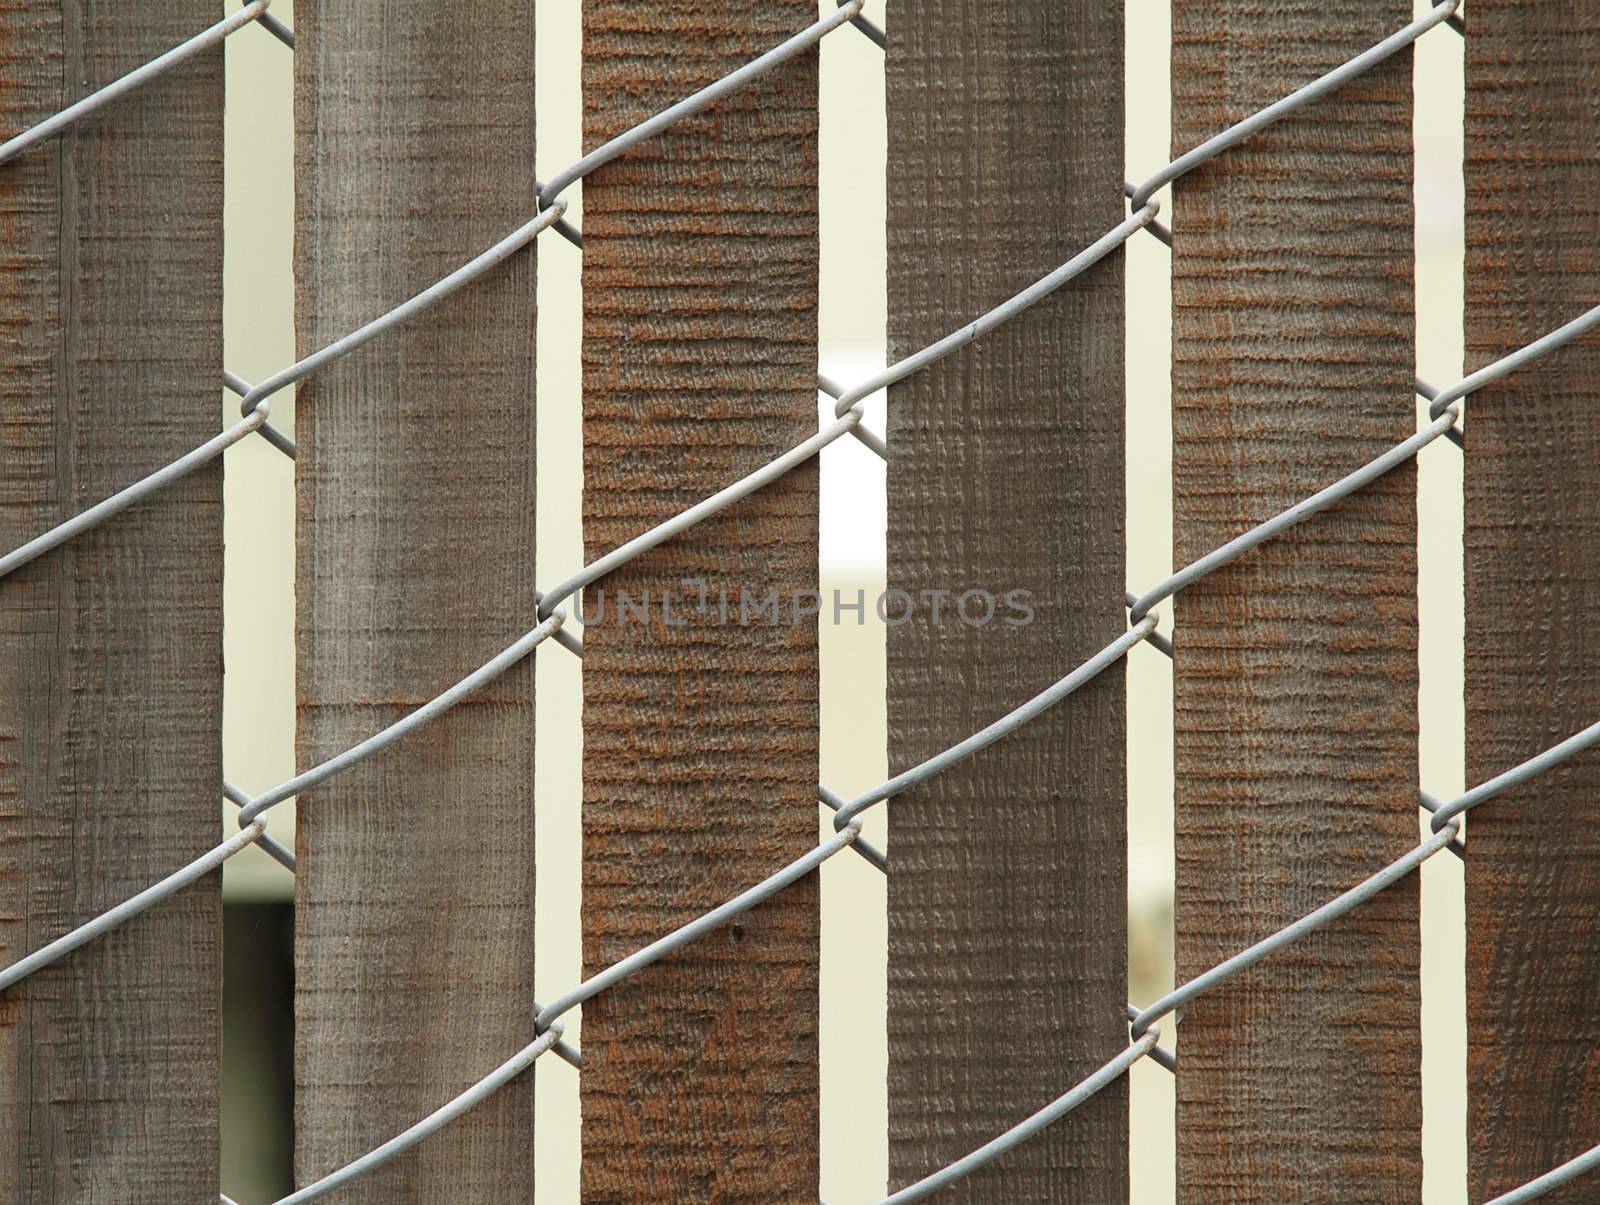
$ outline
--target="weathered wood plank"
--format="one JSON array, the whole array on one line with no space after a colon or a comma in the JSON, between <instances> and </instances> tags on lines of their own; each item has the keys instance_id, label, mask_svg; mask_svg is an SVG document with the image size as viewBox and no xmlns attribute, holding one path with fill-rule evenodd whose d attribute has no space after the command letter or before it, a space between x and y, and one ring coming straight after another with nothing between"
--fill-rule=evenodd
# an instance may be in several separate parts
<instances>
[{"instance_id":1,"label":"weathered wood plank","mask_svg":"<svg viewBox=\"0 0 1600 1205\"><path fill-rule=\"evenodd\" d=\"M583 913L585 973L592 973L754 883L815 843L818 731L816 620L791 623L794 591L815 588L817 569L817 473L813 462L591 588L586 604ZM585 544L592 558L724 486L815 431L817 243L816 58L808 54L598 172L585 183L584 342ZM746 916L584 1006L583 1189L585 1201L815 1202L818 1179L818 899L813 875ZM591 147L739 65L815 19L814 0L767 0L732 6L701 0L588 0L585 4L585 143ZM738 620L740 598L756 603L774 589L784 600L779 622ZM617 614L621 591L649 602L649 622ZM672 591L670 626L662 610L662 591ZM734 613L720 622L723 589Z\"/></svg>"},{"instance_id":2,"label":"weathered wood plank","mask_svg":"<svg viewBox=\"0 0 1600 1205\"><path fill-rule=\"evenodd\" d=\"M1319 905L1415 844L1418 790L1414 469L1409 465L1178 596L1175 619L1177 973L1180 983ZM1377 455L1413 430L1413 249L1410 55L1402 55L1176 184L1174 207L1174 475L1176 560L1184 564ZM1186 1009L1179 1031L1178 1196L1185 1201L1415 1201L1420 1193L1419 899L1415 878ZM1178 0L1174 7L1174 150L1184 150L1366 48L1410 19L1405 0Z\"/></svg>"},{"instance_id":3,"label":"weathered wood plank","mask_svg":"<svg viewBox=\"0 0 1600 1205\"><path fill-rule=\"evenodd\" d=\"M956 1158L1063 1091L1126 1043L1125 683L1119 667L998 746L890 803L889 1075L891 1183L903 1185ZM890 763L897 772L965 737L1048 684L1124 630L1124 432L1123 267L1119 254L979 343L890 389L887 583L917 601L912 619L888 629ZM1123 5L1071 0L903 0L889 12L889 351L899 359L984 311L1067 259L1122 218ZM1114 1201L1128 1192L1126 1081L946 1195L952 1200ZM1033 621L1004 596L1028 591ZM999 600L988 623L983 597L960 598L974 588ZM949 591L937 617L930 591Z\"/></svg>"},{"instance_id":4,"label":"weathered wood plank","mask_svg":"<svg viewBox=\"0 0 1600 1205\"><path fill-rule=\"evenodd\" d=\"M297 1177L302 1184L391 1137L531 1040L533 951L533 670L525 662L452 713L302 799L297 838L296 933ZM407 713L530 627L534 611L534 255L524 250L417 321L311 378L298 394L298 759L307 767ZM535 210L532 4L415 5L393 21L352 0L297 5L297 329L303 355L402 301L530 217ZM523 1200L532 1181L532 1076L524 1076L438 1136L346 1190L350 1200Z\"/></svg>"},{"instance_id":5,"label":"weathered wood plank","mask_svg":"<svg viewBox=\"0 0 1600 1205\"><path fill-rule=\"evenodd\" d=\"M1471 812L1467 875L1469 1107L1469 1182L1472 1200L1486 1200L1542 1173L1600 1140L1600 929L1600 760L1590 755ZM1467 776L1470 783L1490 777L1600 718L1600 635L1592 621L1600 586L1600 431L1595 421L1600 359L1591 343L1535 365L1469 399L1465 521ZM1600 213L1594 157L1600 144L1600 39L1590 6L1573 0L1483 0L1470 6L1466 112L1466 338L1469 369L1490 362L1600 302ZM1591 1180L1550 1195L1549 1202L1591 1201L1597 1191Z\"/></svg>"},{"instance_id":6,"label":"weathered wood plank","mask_svg":"<svg viewBox=\"0 0 1600 1205\"><path fill-rule=\"evenodd\" d=\"M216 48L0 169L0 548L11 548L198 445L217 431L221 358L222 52ZM10 962L163 877L216 843L220 832L221 466L214 464L0 581L0 962ZM220 879L212 876L0 997L0 1200L214 1200L219 1176ZM216 19L212 3L90 6L32 1L0 4L0 126L15 133L153 57Z\"/></svg>"}]
</instances>

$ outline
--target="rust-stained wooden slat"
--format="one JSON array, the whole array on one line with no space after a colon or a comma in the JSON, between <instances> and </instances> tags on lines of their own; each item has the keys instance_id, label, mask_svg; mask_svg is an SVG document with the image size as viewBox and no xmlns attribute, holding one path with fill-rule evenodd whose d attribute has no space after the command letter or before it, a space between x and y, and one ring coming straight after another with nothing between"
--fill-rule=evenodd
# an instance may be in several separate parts
<instances>
[{"instance_id":1,"label":"rust-stained wooden slat","mask_svg":"<svg viewBox=\"0 0 1600 1205\"><path fill-rule=\"evenodd\" d=\"M215 48L0 169L0 549L9 549L193 448L217 432L221 357L222 51ZM221 467L216 462L0 582L0 963L9 963L177 869L219 840L221 666ZM0 1200L215 1200L219 1175L220 876L213 875L0 996ZM0 4L0 127L17 133L215 21L211 2L89 6L32 0Z\"/></svg>"},{"instance_id":2,"label":"rust-stained wooden slat","mask_svg":"<svg viewBox=\"0 0 1600 1205\"><path fill-rule=\"evenodd\" d=\"M296 894L296 1175L302 1184L382 1142L431 1111L531 1040L533 948L533 673L527 661L441 719L301 799ZM308 767L395 720L491 656L534 623L534 251L526 249L410 324L312 377L298 392L298 763ZM298 348L305 354L404 300L534 215L533 5L468 2L409 6L389 20L357 0L303 1L296 10ZM532 1076L523 1076L429 1141L344 1190L342 1200L526 1200L532 1178Z\"/></svg>"},{"instance_id":3,"label":"rust-stained wooden slat","mask_svg":"<svg viewBox=\"0 0 1600 1205\"><path fill-rule=\"evenodd\" d=\"M961 1156L1063 1091L1126 1044L1125 684L1120 666L995 748L890 802L889 1019L890 1182L905 1184ZM888 631L890 762L896 772L966 737L1059 677L1124 630L1124 473L1123 270L1120 253L975 345L890 389L888 583L918 601L914 617ZM983 312L1063 262L1122 218L1123 4L1078 0L903 0L889 11L889 350L899 359ZM1128 1193L1126 1080L946 1195L952 1200L1109 1202ZM1028 591L1033 621L1005 598L1009 591ZM960 597L975 588L999 599L987 624L982 596ZM930 591L949 591L937 617Z\"/></svg>"},{"instance_id":4,"label":"rust-stained wooden slat","mask_svg":"<svg viewBox=\"0 0 1600 1205\"><path fill-rule=\"evenodd\" d=\"M585 973L593 973L766 876L816 842L817 668L815 618L791 623L794 591L814 588L817 571L817 476L814 461L596 585L586 599L583 912ZM596 173L585 183L584 330L585 544L593 558L742 476L816 430L816 59L813 51ZM583 1189L585 1201L815 1202L818 1179L818 898L814 874L735 922L586 1004L583 1017ZM592 147L781 41L816 18L815 0L760 0L735 6L702 0L585 0L585 146ZM758 603L773 589L783 597L780 621L739 623L739 599ZM617 613L622 590L637 604L648 593L649 621ZM722 590L733 613L720 621Z\"/></svg>"},{"instance_id":5,"label":"rust-stained wooden slat","mask_svg":"<svg viewBox=\"0 0 1600 1205\"><path fill-rule=\"evenodd\" d=\"M1330 899L1416 843L1418 787L1414 468L1410 464L1177 596L1175 622L1177 975L1182 982ZM1174 473L1176 561L1186 563L1355 468L1414 430L1413 236L1410 54L1403 54L1177 183L1174 205ZM1186 1202L1417 1201L1421 1183L1418 885L1411 877L1363 908L1194 1003L1179 1026L1178 1197ZM1174 150L1184 150L1368 47L1410 19L1408 0L1177 0L1174 6Z\"/></svg>"},{"instance_id":6,"label":"rust-stained wooden slat","mask_svg":"<svg viewBox=\"0 0 1600 1205\"><path fill-rule=\"evenodd\" d=\"M1468 822L1467 902L1470 1197L1479 1202L1518 1186L1600 1141L1600 827L1600 759L1591 753L1473 811ZM1469 398L1466 473L1466 673L1468 782L1481 782L1600 718L1600 422L1600 355L1590 340ZM1600 167L1600 39L1591 5L1572 0L1476 0L1469 13L1465 160L1467 188L1466 340L1469 369L1489 363L1600 302ZM1599 1191L1591 1177L1547 1197L1550 1202L1591 1202Z\"/></svg>"}]
</instances>

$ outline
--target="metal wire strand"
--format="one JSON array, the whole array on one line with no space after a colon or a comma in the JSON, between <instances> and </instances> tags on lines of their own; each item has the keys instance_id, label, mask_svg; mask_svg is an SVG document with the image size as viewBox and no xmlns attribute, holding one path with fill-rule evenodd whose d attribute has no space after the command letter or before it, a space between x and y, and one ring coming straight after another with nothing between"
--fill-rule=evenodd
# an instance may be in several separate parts
<instances>
[{"instance_id":1,"label":"metal wire strand","mask_svg":"<svg viewBox=\"0 0 1600 1205\"><path fill-rule=\"evenodd\" d=\"M1101 1067L1051 1103L966 1156L881 1200L879 1205L900 1205L924 1199L964 1178L984 1165L1036 1135L1127 1073L1133 1064L1156 1049L1160 1030L1152 1028Z\"/></svg>"},{"instance_id":2,"label":"metal wire strand","mask_svg":"<svg viewBox=\"0 0 1600 1205\"><path fill-rule=\"evenodd\" d=\"M1122 658L1128 649L1141 642L1155 627L1154 617L1147 617L1044 690L977 733L870 789L836 811L834 818L835 830L842 830L873 805L919 785L1008 735L1069 696Z\"/></svg>"},{"instance_id":3,"label":"metal wire strand","mask_svg":"<svg viewBox=\"0 0 1600 1205\"><path fill-rule=\"evenodd\" d=\"M869 18L860 12L858 5L857 14L850 19L852 24L880 49L887 49L887 40L884 30ZM850 0L837 0L838 7L843 8L848 4Z\"/></svg>"},{"instance_id":4,"label":"metal wire strand","mask_svg":"<svg viewBox=\"0 0 1600 1205\"><path fill-rule=\"evenodd\" d=\"M1141 1036L1160 1019L1179 1010L1190 1001L1236 976L1249 967L1350 912L1408 875L1455 837L1457 829L1452 826L1434 835L1335 899L1192 979L1141 1011L1131 1024L1131 1031L1135 1037Z\"/></svg>"},{"instance_id":5,"label":"metal wire strand","mask_svg":"<svg viewBox=\"0 0 1600 1205\"><path fill-rule=\"evenodd\" d=\"M375 734L266 791L241 808L238 819L241 826L249 824L276 804L324 782L347 769L396 743L407 735L440 717L466 698L495 680L523 659L560 628L566 616L558 610L469 674L419 707Z\"/></svg>"},{"instance_id":6,"label":"metal wire strand","mask_svg":"<svg viewBox=\"0 0 1600 1205\"><path fill-rule=\"evenodd\" d=\"M1550 770L1600 741L1600 720L1553 747L1481 784L1434 811L1429 824L1435 833L1451 825L1455 818L1471 808Z\"/></svg>"},{"instance_id":7,"label":"metal wire strand","mask_svg":"<svg viewBox=\"0 0 1600 1205\"><path fill-rule=\"evenodd\" d=\"M282 452L292 461L297 458L297 448L294 440L268 421L262 425L262 434L267 442ZM241 377L224 369L223 379L224 387L242 399L250 394L255 387Z\"/></svg>"},{"instance_id":8,"label":"metal wire strand","mask_svg":"<svg viewBox=\"0 0 1600 1205\"><path fill-rule=\"evenodd\" d=\"M237 12L221 20L182 43L0 144L0 165L40 143L53 138L91 114L157 78L241 28L265 16L270 0L252 0Z\"/></svg>"},{"instance_id":9,"label":"metal wire strand","mask_svg":"<svg viewBox=\"0 0 1600 1205\"><path fill-rule=\"evenodd\" d=\"M264 831L257 839L257 843L293 875L296 868L294 854ZM227 799L243 808L251 805L255 800L239 788L224 781L224 793ZM556 1054L575 1068L581 1067L581 1060L578 1052L563 1040L558 1040L554 1047ZM537 1009L541 1006L535 1000L533 1008Z\"/></svg>"},{"instance_id":10,"label":"metal wire strand","mask_svg":"<svg viewBox=\"0 0 1600 1205\"><path fill-rule=\"evenodd\" d=\"M5 990L93 939L117 927L162 900L221 866L223 862L256 840L265 829L264 822L247 827L157 883L81 925L0 971L0 992Z\"/></svg>"},{"instance_id":11,"label":"metal wire strand","mask_svg":"<svg viewBox=\"0 0 1600 1205\"><path fill-rule=\"evenodd\" d=\"M1435 813L1443 806L1441 802L1425 790L1420 793L1419 805L1422 810L1430 814ZM1466 855L1464 838L1458 835L1447 847L1457 858L1464 861Z\"/></svg>"},{"instance_id":12,"label":"metal wire strand","mask_svg":"<svg viewBox=\"0 0 1600 1205\"><path fill-rule=\"evenodd\" d=\"M886 854L863 838L858 837L851 847L866 861L887 876L888 868ZM841 796L824 785L818 784L819 800L826 806L836 812L846 805L847 801ZM1172 1052L1156 1047L1150 1053L1151 1059L1168 1071L1176 1071L1176 1061ZM1126 1018L1131 1020L1139 1015L1139 1010L1129 1004L1125 1011Z\"/></svg>"},{"instance_id":13,"label":"metal wire strand","mask_svg":"<svg viewBox=\"0 0 1600 1205\"><path fill-rule=\"evenodd\" d=\"M1130 618L1136 622L1146 617L1157 604L1276 536L1324 510L1414 457L1420 450L1440 437L1453 425L1457 413L1448 407L1446 412L1421 431L1324 489L1245 532L1175 573L1137 599L1130 609Z\"/></svg>"},{"instance_id":14,"label":"metal wire strand","mask_svg":"<svg viewBox=\"0 0 1600 1205\"><path fill-rule=\"evenodd\" d=\"M560 629L565 613L557 611L471 674L398 721L349 749L253 798L232 784L224 784L224 796L240 805L239 822L241 832L139 894L0 971L1 991L187 886L265 835L264 813L274 805L337 774L384 749L445 713L466 697L507 671ZM292 872L295 868L293 854L273 840L266 851ZM579 1066L579 1054L564 1043L557 1045L558 1054L573 1065Z\"/></svg>"},{"instance_id":15,"label":"metal wire strand","mask_svg":"<svg viewBox=\"0 0 1600 1205\"><path fill-rule=\"evenodd\" d=\"M564 1014L665 956L724 924L804 877L859 837L860 826L853 824L737 896L592 976L539 1011L534 1024L541 1029L553 1025Z\"/></svg>"},{"instance_id":16,"label":"metal wire strand","mask_svg":"<svg viewBox=\"0 0 1600 1205\"><path fill-rule=\"evenodd\" d=\"M548 1049L558 1049L562 1032L561 1016L665 956L689 944L783 890L847 846L860 833L858 824L815 847L751 888L593 976L546 1007L537 1007L535 1025L540 1037L439 1109L386 1143L319 1180L279 1200L275 1205L297 1205L317 1198L369 1172L469 1111L520 1074Z\"/></svg>"},{"instance_id":17,"label":"metal wire strand","mask_svg":"<svg viewBox=\"0 0 1600 1205\"><path fill-rule=\"evenodd\" d=\"M559 172L540 191L541 202L552 206L568 187L640 144L741 88L816 44L826 35L860 14L865 0L847 0L837 10L813 23L770 50L682 100L655 114L608 141Z\"/></svg>"},{"instance_id":18,"label":"metal wire strand","mask_svg":"<svg viewBox=\"0 0 1600 1205\"><path fill-rule=\"evenodd\" d=\"M535 1025L539 1038L435 1112L390 1141L275 1204L294 1205L315 1199L382 1164L476 1106L532 1064L546 1049L557 1047L562 1031L561 1016L655 962L748 911L806 875L851 843L859 834L859 824L827 840L732 899L599 972L547 1006L537 1007ZM568 1060L579 1066L577 1055Z\"/></svg>"},{"instance_id":19,"label":"metal wire strand","mask_svg":"<svg viewBox=\"0 0 1600 1205\"><path fill-rule=\"evenodd\" d=\"M0 579L80 534L96 527L111 517L143 500L215 459L225 450L265 424L269 410L261 408L181 457L36 537L0 558Z\"/></svg>"},{"instance_id":20,"label":"metal wire strand","mask_svg":"<svg viewBox=\"0 0 1600 1205\"><path fill-rule=\"evenodd\" d=\"M284 45L292 50L295 44L295 37L292 29L270 12L263 12L257 19L258 23Z\"/></svg>"},{"instance_id":21,"label":"metal wire strand","mask_svg":"<svg viewBox=\"0 0 1600 1205\"><path fill-rule=\"evenodd\" d=\"M872 843L864 838L859 838L852 844L852 849L869 864L883 873L888 874L887 855ZM818 783L818 797L820 802L832 811L837 812L848 805L848 800L823 784Z\"/></svg>"},{"instance_id":22,"label":"metal wire strand","mask_svg":"<svg viewBox=\"0 0 1600 1205\"><path fill-rule=\"evenodd\" d=\"M1489 384L1504 378L1527 364L1537 360L1566 345L1600 325L1600 306L1596 306L1559 328L1480 369L1436 394L1430 404L1429 414L1436 419L1447 409Z\"/></svg>"},{"instance_id":23,"label":"metal wire strand","mask_svg":"<svg viewBox=\"0 0 1600 1205\"><path fill-rule=\"evenodd\" d=\"M861 410L856 407L839 420L705 500L646 531L591 562L547 593L540 603L540 615L546 615L577 592L669 539L684 532L760 489L816 455L821 449L855 428L861 417Z\"/></svg>"},{"instance_id":24,"label":"metal wire strand","mask_svg":"<svg viewBox=\"0 0 1600 1205\"><path fill-rule=\"evenodd\" d=\"M1595 1170L1600 1168L1600 1144L1521 1187L1491 1199L1484 1205L1517 1205L1534 1200Z\"/></svg>"},{"instance_id":25,"label":"metal wire strand","mask_svg":"<svg viewBox=\"0 0 1600 1205\"><path fill-rule=\"evenodd\" d=\"M1262 130L1334 91L1383 62L1456 13L1462 0L1444 0L1426 14L1367 50L1278 101L1238 122L1164 166L1138 186L1128 200L1135 210L1145 204L1158 190Z\"/></svg>"},{"instance_id":26,"label":"metal wire strand","mask_svg":"<svg viewBox=\"0 0 1600 1205\"><path fill-rule=\"evenodd\" d=\"M867 377L839 393L835 406L835 415L841 416L869 396L941 360L1009 321L1063 286L1109 255L1155 218L1159 210L1158 202L1148 201L1138 206L1133 214L1057 268L971 322L899 361Z\"/></svg>"},{"instance_id":27,"label":"metal wire strand","mask_svg":"<svg viewBox=\"0 0 1600 1205\"><path fill-rule=\"evenodd\" d=\"M481 276L529 244L564 215L567 204L558 200L458 268L410 298L333 342L277 372L252 388L241 398L241 413L247 415L276 392L303 379L324 366L342 359L387 331L410 320Z\"/></svg>"},{"instance_id":28,"label":"metal wire strand","mask_svg":"<svg viewBox=\"0 0 1600 1205\"><path fill-rule=\"evenodd\" d=\"M530 1068L538 1058L557 1045L563 1029L556 1023L510 1058L438 1109L387 1142L329 1174L279 1200L275 1205L300 1205L318 1198L381 1166L465 1114Z\"/></svg>"},{"instance_id":29,"label":"metal wire strand","mask_svg":"<svg viewBox=\"0 0 1600 1205\"><path fill-rule=\"evenodd\" d=\"M277 862L292 874L296 871L295 854L263 830L256 843ZM225 779L223 785L224 798L242 808L250 805L253 801L252 797Z\"/></svg>"}]
</instances>

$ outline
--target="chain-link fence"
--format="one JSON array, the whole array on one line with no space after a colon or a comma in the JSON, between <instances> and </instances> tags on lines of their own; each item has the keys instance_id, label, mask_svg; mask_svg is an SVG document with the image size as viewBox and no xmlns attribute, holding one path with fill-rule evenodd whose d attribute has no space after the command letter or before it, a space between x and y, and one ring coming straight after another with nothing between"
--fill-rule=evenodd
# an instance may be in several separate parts
<instances>
[{"instance_id":1,"label":"chain-link fence","mask_svg":"<svg viewBox=\"0 0 1600 1205\"><path fill-rule=\"evenodd\" d=\"M834 418L804 442L777 453L758 470L584 566L539 597L535 626L451 687L388 728L254 797L225 782L224 796L238 806L239 832L166 878L0 971L0 992L213 871L254 843L292 872L295 856L266 831L269 810L404 739L551 641L581 657L582 641L566 626L562 605L590 584L769 484L847 435L888 458L885 439L862 425L864 399L974 342L1072 280L1141 232L1171 243L1153 198L1160 189L1269 126L1345 85L1441 25L1464 34L1458 0L1445 1L1322 77L1181 154L1142 183L1125 185L1130 215L1056 269L1007 301L894 364L846 387L819 376L819 390L835 400ZM1172 643L1157 630L1156 605L1393 470L1442 437L1461 444L1461 405L1471 394L1600 327L1597 308L1441 390L1417 381L1431 420L1413 435L1327 487L1192 562L1138 596L1126 595L1129 629L1045 690L966 739L849 800L821 785L818 799L833 812L834 836L720 906L592 976L537 1011L532 1040L479 1081L395 1138L278 1202L307 1202L365 1174L463 1115L551 1051L576 1068L581 1056L562 1039L562 1017L631 975L755 907L848 848L885 873L887 856L861 837L862 814L972 756L1056 705L1145 642L1171 657ZM217 458L231 445L256 433L293 458L295 444L268 421L272 396L362 347L477 279L551 229L581 249L582 237L565 219L565 191L597 169L812 47L847 24L883 48L884 32L862 15L863 0L841 0L838 9L716 82L605 143L540 185L539 212L451 274L349 334L254 385L226 371L223 383L241 397L241 420L180 458L0 558L0 578ZM1039 1133L1147 1058L1173 1069L1173 1055L1158 1046L1160 1021L1259 961L1336 921L1446 849L1465 857L1459 820L1468 810L1600 743L1600 721L1447 802L1423 796L1432 835L1333 900L1183 984L1145 1009L1128 1008L1130 1042L1116 1056L1016 1125L965 1156L887 1197L883 1203L922 1200ZM249 24L260 24L292 49L294 34L267 11L269 0L255 0L183 44L0 146L0 165ZM1600 1167L1600 1145L1495 1200L1492 1205L1531 1200Z\"/></svg>"}]
</instances>

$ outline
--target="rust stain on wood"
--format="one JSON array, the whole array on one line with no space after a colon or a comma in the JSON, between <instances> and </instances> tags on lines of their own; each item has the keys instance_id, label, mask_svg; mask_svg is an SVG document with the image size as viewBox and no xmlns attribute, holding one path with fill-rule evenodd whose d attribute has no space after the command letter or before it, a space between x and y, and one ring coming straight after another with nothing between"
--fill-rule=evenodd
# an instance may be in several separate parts
<instances>
[{"instance_id":1,"label":"rust stain on wood","mask_svg":"<svg viewBox=\"0 0 1600 1205\"><path fill-rule=\"evenodd\" d=\"M816 430L816 52L808 53L603 169L585 184L584 327L585 545L593 558L737 479ZM817 660L815 623L719 623L718 595L814 589L817 572L817 469L813 461L592 588L589 612L605 591L605 612L586 630L583 897L585 973L591 974L732 896L811 847L817 838ZM583 1189L585 1201L815 1202L818 1178L818 905L816 875L584 1006ZM589 0L585 5L585 142L590 148L764 51L816 18L814 0L767 0L732 6L700 0ZM617 619L619 590L655 598L649 623ZM705 579L711 605L673 607L674 627L661 621L661 590L693 603L701 589L683 579Z\"/></svg>"},{"instance_id":2,"label":"rust stain on wood","mask_svg":"<svg viewBox=\"0 0 1600 1205\"><path fill-rule=\"evenodd\" d=\"M1409 465L1178 596L1175 621L1177 978L1181 983L1331 898L1416 843L1418 791L1414 469ZM1183 564L1331 482L1405 437L1413 428L1413 238L1410 53L1403 54L1176 184L1174 210L1174 473L1176 562ZM1184 1201L1416 1201L1421 1192L1418 887L1414 878L1193 1004L1179 1026L1178 1195ZM1411 18L1404 0L1178 0L1174 7L1174 151L1183 151L1361 51Z\"/></svg>"}]
</instances>

